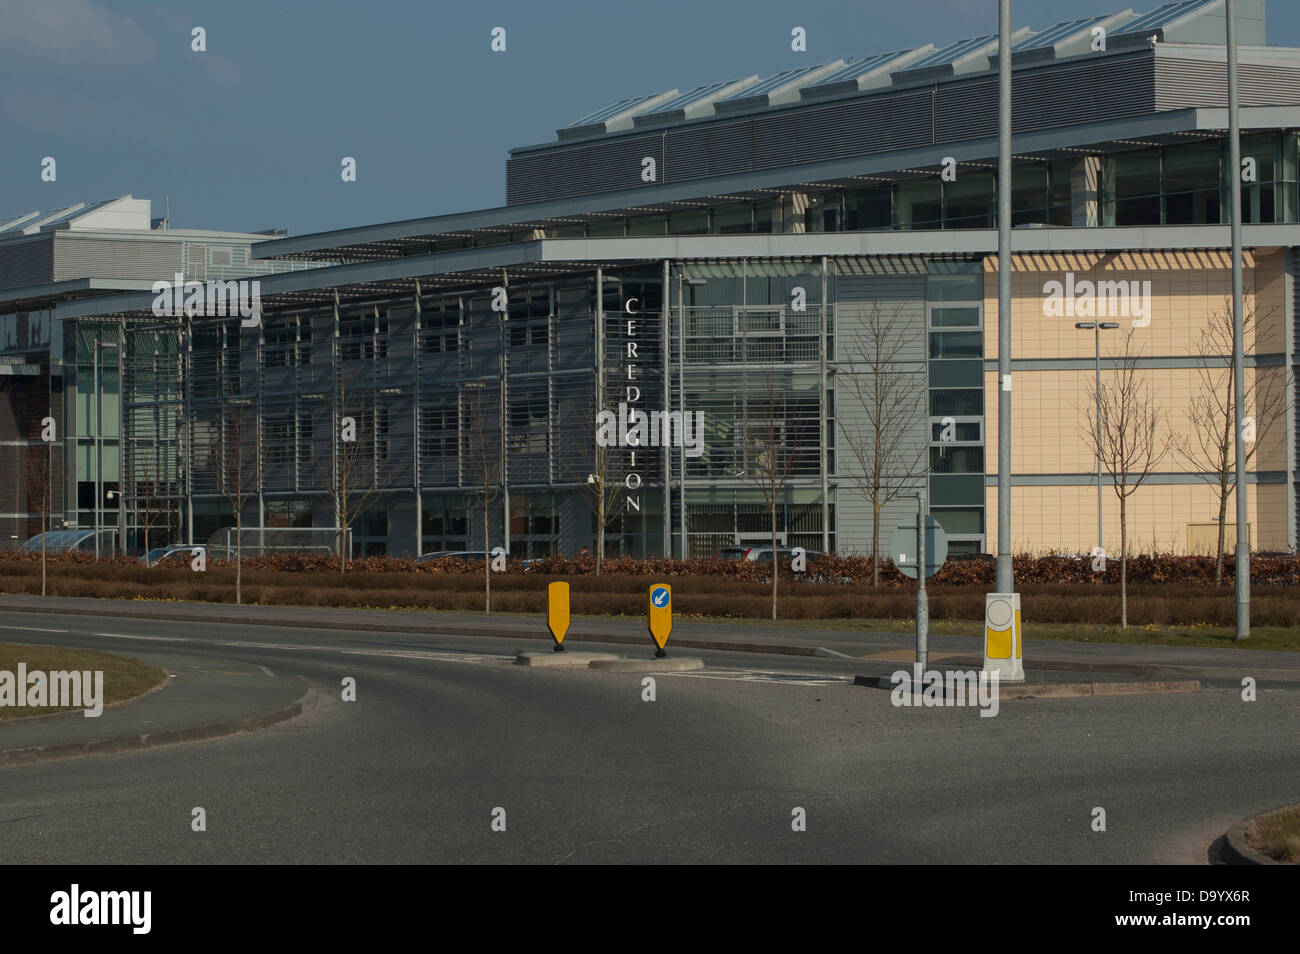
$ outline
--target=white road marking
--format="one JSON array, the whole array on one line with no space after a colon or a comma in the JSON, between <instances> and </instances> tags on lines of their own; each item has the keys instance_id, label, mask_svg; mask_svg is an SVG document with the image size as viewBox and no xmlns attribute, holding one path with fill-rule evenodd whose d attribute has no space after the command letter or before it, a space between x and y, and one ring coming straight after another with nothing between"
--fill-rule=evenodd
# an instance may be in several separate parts
<instances>
[{"instance_id":1,"label":"white road marking","mask_svg":"<svg viewBox=\"0 0 1300 954\"><path fill-rule=\"evenodd\" d=\"M191 640L175 637L146 636L131 634L101 633L92 633L88 635L99 637L130 639L153 641L178 642L188 642Z\"/></svg>"},{"instance_id":2,"label":"white road marking","mask_svg":"<svg viewBox=\"0 0 1300 954\"><path fill-rule=\"evenodd\" d=\"M365 650L353 649L339 649L339 653L357 655L369 655L400 658L421 659L471 663L494 662L514 659L514 655L494 654L474 654L451 651L426 651L369 649Z\"/></svg>"},{"instance_id":3,"label":"white road marking","mask_svg":"<svg viewBox=\"0 0 1300 954\"><path fill-rule=\"evenodd\" d=\"M759 682L763 683L808 686L826 686L852 683L852 677L836 677L817 674L807 674L754 670L715 670L711 672L687 672L665 673L661 675L732 681Z\"/></svg>"},{"instance_id":4,"label":"white road marking","mask_svg":"<svg viewBox=\"0 0 1300 954\"><path fill-rule=\"evenodd\" d=\"M64 633L69 631L60 629L49 629L26 626L16 626L0 625L0 629L5 629L35 632Z\"/></svg>"},{"instance_id":5,"label":"white road marking","mask_svg":"<svg viewBox=\"0 0 1300 954\"><path fill-rule=\"evenodd\" d=\"M438 651L367 649L346 648L334 646L285 644L255 642L209 641L177 637L168 637L107 633L95 633L90 635L102 637L188 643L245 649L261 649L296 652L312 651L356 655L474 663L495 662L514 659L513 654L476 654L452 651ZM273 675L265 667L261 667L269 675Z\"/></svg>"},{"instance_id":6,"label":"white road marking","mask_svg":"<svg viewBox=\"0 0 1300 954\"><path fill-rule=\"evenodd\" d=\"M259 664L257 664L259 669L266 675L269 677L274 677L275 674L267 667Z\"/></svg>"}]
</instances>

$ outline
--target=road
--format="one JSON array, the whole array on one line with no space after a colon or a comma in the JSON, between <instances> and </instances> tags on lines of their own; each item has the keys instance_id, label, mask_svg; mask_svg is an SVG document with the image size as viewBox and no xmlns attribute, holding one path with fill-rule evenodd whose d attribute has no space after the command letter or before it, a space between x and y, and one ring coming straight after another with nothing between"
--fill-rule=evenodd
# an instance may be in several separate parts
<instances>
[{"instance_id":1,"label":"road","mask_svg":"<svg viewBox=\"0 0 1300 954\"><path fill-rule=\"evenodd\" d=\"M703 652L711 668L700 674L659 675L655 702L642 701L641 674L543 671L514 666L508 640L230 625L5 613L0 641L92 646L139 656L232 659L303 677L322 691L322 704L306 715L268 730L201 743L0 768L0 830L8 863L513 862L1204 863L1209 843L1242 816L1300 799L1300 692L1266 691L1249 704L1234 690L1128 697L1005 701L996 718L980 718L976 709L895 709L887 692L852 686L855 661ZM356 702L340 700L341 680L356 679ZM190 830L195 806L206 811L207 831ZM1093 808L1106 811L1106 832L1092 831ZM792 831L793 809L806 810L806 831ZM496 808L505 809L505 832L491 828Z\"/></svg>"}]
</instances>

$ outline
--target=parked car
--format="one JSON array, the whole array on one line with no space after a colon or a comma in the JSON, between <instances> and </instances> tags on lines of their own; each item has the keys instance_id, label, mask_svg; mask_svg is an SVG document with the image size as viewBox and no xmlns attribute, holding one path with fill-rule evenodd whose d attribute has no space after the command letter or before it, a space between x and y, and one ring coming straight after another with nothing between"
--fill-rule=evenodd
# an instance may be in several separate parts
<instances>
[{"instance_id":1,"label":"parked car","mask_svg":"<svg viewBox=\"0 0 1300 954\"><path fill-rule=\"evenodd\" d=\"M170 557L177 556L183 556L187 562L196 555L194 551L202 551L206 558L206 547L202 545L191 545L174 544L149 550L145 555L141 557L140 561L148 566L153 566Z\"/></svg>"},{"instance_id":2,"label":"parked car","mask_svg":"<svg viewBox=\"0 0 1300 954\"><path fill-rule=\"evenodd\" d=\"M742 559L752 561L771 562L773 558L773 552L771 547L754 546L749 548ZM793 548L781 547L778 551L782 559L787 560L792 557ZM825 555L822 551L805 550L806 559L812 560Z\"/></svg>"},{"instance_id":3,"label":"parked car","mask_svg":"<svg viewBox=\"0 0 1300 954\"><path fill-rule=\"evenodd\" d=\"M712 558L712 561L717 562L732 560L740 560L745 559L745 555L752 548L747 546L733 546L721 548Z\"/></svg>"},{"instance_id":4,"label":"parked car","mask_svg":"<svg viewBox=\"0 0 1300 954\"><path fill-rule=\"evenodd\" d=\"M423 563L443 559L457 559L468 561L480 560L488 558L484 551L462 551L445 550L424 554L416 558L415 562Z\"/></svg>"},{"instance_id":5,"label":"parked car","mask_svg":"<svg viewBox=\"0 0 1300 954\"><path fill-rule=\"evenodd\" d=\"M485 551L436 551L416 557L414 562L421 563L444 559L457 559L469 562L478 561L485 558ZM519 562L523 570L527 571L536 560L526 559Z\"/></svg>"}]
</instances>

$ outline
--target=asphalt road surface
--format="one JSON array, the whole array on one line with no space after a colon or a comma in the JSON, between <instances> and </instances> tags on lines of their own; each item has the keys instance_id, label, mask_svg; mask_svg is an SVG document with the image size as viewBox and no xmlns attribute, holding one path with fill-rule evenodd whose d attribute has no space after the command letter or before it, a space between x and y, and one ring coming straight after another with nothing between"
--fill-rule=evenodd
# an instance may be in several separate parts
<instances>
[{"instance_id":1,"label":"asphalt road surface","mask_svg":"<svg viewBox=\"0 0 1300 954\"><path fill-rule=\"evenodd\" d=\"M1003 702L996 718L981 718L976 708L894 708L887 692L852 686L856 661L703 653L711 668L699 674L657 675L655 702L643 701L642 674L546 671L514 666L510 641L297 629L5 613L0 641L90 646L150 658L150 653L242 661L306 679L323 693L316 710L274 728L214 741L0 768L0 843L7 863L517 862L1204 863L1210 843L1241 817L1300 799L1300 692L1266 691L1249 704L1232 688L1184 694ZM207 831L191 831L192 808L205 808ZM341 681L356 678L356 702L341 701ZM796 807L806 813L806 831L791 829ZM1097 807L1105 809L1106 831L1092 830ZM504 809L505 831L492 829L495 809Z\"/></svg>"}]
</instances>

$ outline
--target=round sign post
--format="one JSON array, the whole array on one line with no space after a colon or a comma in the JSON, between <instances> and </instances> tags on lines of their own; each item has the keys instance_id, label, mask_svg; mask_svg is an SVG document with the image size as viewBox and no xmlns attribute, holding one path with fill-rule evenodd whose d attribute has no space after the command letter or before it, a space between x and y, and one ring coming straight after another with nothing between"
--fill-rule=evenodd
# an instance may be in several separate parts
<instances>
[{"instance_id":1,"label":"round sign post","mask_svg":"<svg viewBox=\"0 0 1300 954\"><path fill-rule=\"evenodd\" d=\"M936 573L947 559L948 544L945 531L936 519L924 513L925 503L923 494L916 493L918 515L908 523L898 526L891 539L891 554L896 566L904 575L918 580L916 611L916 662L923 674L928 664L928 596L925 579Z\"/></svg>"},{"instance_id":2,"label":"round sign post","mask_svg":"<svg viewBox=\"0 0 1300 954\"><path fill-rule=\"evenodd\" d=\"M655 654L656 659L666 657L666 646L672 627L671 588L669 584L657 583L651 585L648 590L648 628L657 648Z\"/></svg>"}]
</instances>

